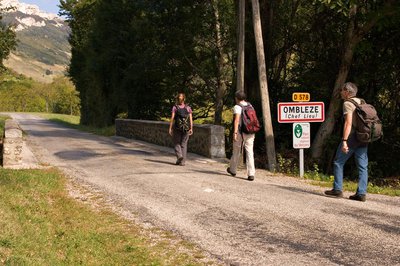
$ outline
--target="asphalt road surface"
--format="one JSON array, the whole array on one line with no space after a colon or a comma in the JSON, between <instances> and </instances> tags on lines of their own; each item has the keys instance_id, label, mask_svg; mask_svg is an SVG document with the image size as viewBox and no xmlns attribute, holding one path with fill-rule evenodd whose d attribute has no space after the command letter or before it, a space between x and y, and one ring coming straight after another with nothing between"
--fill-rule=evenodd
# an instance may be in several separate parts
<instances>
[{"instance_id":1,"label":"asphalt road surface","mask_svg":"<svg viewBox=\"0 0 400 266\"><path fill-rule=\"evenodd\" d=\"M170 148L160 147L142 142L115 137L110 138L98 136L68 128L28 114L11 114L27 133L30 147L40 162L58 167L76 178L94 186L123 204L126 210L133 213L143 221L174 232L195 243L224 264L243 265L400 265L400 198L369 194L366 202L352 201L346 198L341 199L330 198L323 195L324 188L313 186L299 179L274 174L258 169L255 181L250 182L245 179L245 172L241 170L236 178L227 175L225 163L190 154L185 167L174 165L175 159ZM345 192L347 198L352 193Z\"/></svg>"}]
</instances>

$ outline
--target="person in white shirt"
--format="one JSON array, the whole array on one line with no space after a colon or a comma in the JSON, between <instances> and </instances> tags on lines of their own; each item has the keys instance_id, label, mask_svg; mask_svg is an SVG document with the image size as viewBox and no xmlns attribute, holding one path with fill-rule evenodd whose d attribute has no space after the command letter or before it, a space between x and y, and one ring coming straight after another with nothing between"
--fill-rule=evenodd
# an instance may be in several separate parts
<instances>
[{"instance_id":1,"label":"person in white shirt","mask_svg":"<svg viewBox=\"0 0 400 266\"><path fill-rule=\"evenodd\" d=\"M255 172L254 155L253 148L254 144L255 134L248 134L244 133L241 129L242 124L241 121L242 110L242 106L246 106L249 104L246 100L246 94L242 91L237 91L235 94L235 98L236 104L233 109L234 116L233 119L233 147L232 156L230 161L230 165L227 169L227 172L233 176L236 176L237 168L241 154L242 146L243 144L246 154L246 163L248 180L253 181L255 176Z\"/></svg>"}]
</instances>

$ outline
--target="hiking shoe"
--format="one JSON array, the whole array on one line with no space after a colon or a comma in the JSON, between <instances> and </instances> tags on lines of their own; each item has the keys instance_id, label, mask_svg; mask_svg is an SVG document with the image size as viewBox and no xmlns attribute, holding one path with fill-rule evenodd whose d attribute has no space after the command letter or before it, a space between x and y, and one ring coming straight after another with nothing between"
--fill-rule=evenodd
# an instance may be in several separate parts
<instances>
[{"instance_id":1,"label":"hiking shoe","mask_svg":"<svg viewBox=\"0 0 400 266\"><path fill-rule=\"evenodd\" d=\"M181 165L183 158L184 157L179 157L176 162L176 165Z\"/></svg>"},{"instance_id":2,"label":"hiking shoe","mask_svg":"<svg viewBox=\"0 0 400 266\"><path fill-rule=\"evenodd\" d=\"M332 190L328 190L324 192L326 195L331 196L338 197L342 197L343 195L342 191L333 189Z\"/></svg>"},{"instance_id":3,"label":"hiking shoe","mask_svg":"<svg viewBox=\"0 0 400 266\"><path fill-rule=\"evenodd\" d=\"M352 195L349 197L349 199L359 201L365 202L366 200L366 195L356 194Z\"/></svg>"},{"instance_id":4,"label":"hiking shoe","mask_svg":"<svg viewBox=\"0 0 400 266\"><path fill-rule=\"evenodd\" d=\"M251 181L255 180L254 179L254 176L248 176L248 180Z\"/></svg>"},{"instance_id":5,"label":"hiking shoe","mask_svg":"<svg viewBox=\"0 0 400 266\"><path fill-rule=\"evenodd\" d=\"M181 166L185 166L185 161L184 163L183 161L178 164Z\"/></svg>"},{"instance_id":6,"label":"hiking shoe","mask_svg":"<svg viewBox=\"0 0 400 266\"><path fill-rule=\"evenodd\" d=\"M231 175L235 177L236 175L236 173L233 173L231 172L229 166L227 169L227 172Z\"/></svg>"}]
</instances>

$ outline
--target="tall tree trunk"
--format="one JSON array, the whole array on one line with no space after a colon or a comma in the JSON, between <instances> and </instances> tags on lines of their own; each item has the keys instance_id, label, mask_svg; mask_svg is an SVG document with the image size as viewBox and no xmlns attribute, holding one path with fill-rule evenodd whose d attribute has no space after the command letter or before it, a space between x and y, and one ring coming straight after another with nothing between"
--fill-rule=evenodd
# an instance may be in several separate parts
<instances>
[{"instance_id":1,"label":"tall tree trunk","mask_svg":"<svg viewBox=\"0 0 400 266\"><path fill-rule=\"evenodd\" d=\"M225 68L226 70L225 56L223 50L222 40L221 33L221 29L219 13L219 9L217 0L212 0L212 5L214 10L215 28L215 37L217 49L217 88L216 92L215 111L214 124L218 125L222 124L223 100L225 96L226 92L226 82L225 78L226 74Z\"/></svg>"},{"instance_id":2,"label":"tall tree trunk","mask_svg":"<svg viewBox=\"0 0 400 266\"><path fill-rule=\"evenodd\" d=\"M266 141L266 147L268 162L268 170L272 171L276 171L276 159L274 139L271 114L270 108L268 88L265 61L264 48L262 34L261 22L260 13L259 0L252 0L253 23L256 45L258 66L259 78L261 97L263 117L265 137Z\"/></svg>"},{"instance_id":3,"label":"tall tree trunk","mask_svg":"<svg viewBox=\"0 0 400 266\"><path fill-rule=\"evenodd\" d=\"M245 52L245 0L239 0L239 8L238 15L239 13L238 28L238 55L237 62L237 91L244 91L244 74Z\"/></svg>"},{"instance_id":4,"label":"tall tree trunk","mask_svg":"<svg viewBox=\"0 0 400 266\"><path fill-rule=\"evenodd\" d=\"M265 9L265 13L267 17L266 21L262 25L264 29L264 34L266 41L266 47L268 47L268 49L266 52L266 68L268 69L272 69L274 68L273 59L274 56L272 46L273 48L273 40L272 36L274 35L274 22L275 24L274 15L274 10L275 6L273 2L274 1L264 1ZM270 78L272 73L272 71L268 73ZM262 5L263 1L262 3L261 1L261 7Z\"/></svg>"}]
</instances>

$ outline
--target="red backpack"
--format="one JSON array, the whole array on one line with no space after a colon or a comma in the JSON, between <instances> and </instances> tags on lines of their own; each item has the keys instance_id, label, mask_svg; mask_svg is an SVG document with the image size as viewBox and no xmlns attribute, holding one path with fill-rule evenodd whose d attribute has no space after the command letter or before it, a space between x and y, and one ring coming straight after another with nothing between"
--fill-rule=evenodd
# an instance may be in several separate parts
<instances>
[{"instance_id":1,"label":"red backpack","mask_svg":"<svg viewBox=\"0 0 400 266\"><path fill-rule=\"evenodd\" d=\"M259 131L261 127L259 122L257 118L256 112L253 106L249 103L245 106L243 105L239 105L242 107L241 120L240 124L242 133L251 134L253 134Z\"/></svg>"}]
</instances>

